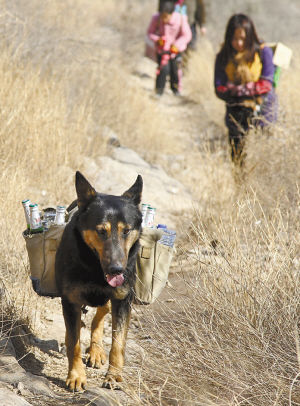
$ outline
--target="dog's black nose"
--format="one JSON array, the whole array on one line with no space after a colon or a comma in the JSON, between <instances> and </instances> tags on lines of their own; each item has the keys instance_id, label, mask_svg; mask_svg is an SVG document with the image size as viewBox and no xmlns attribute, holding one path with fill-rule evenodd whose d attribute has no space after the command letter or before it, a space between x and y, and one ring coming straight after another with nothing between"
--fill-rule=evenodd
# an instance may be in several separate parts
<instances>
[{"instance_id":1,"label":"dog's black nose","mask_svg":"<svg viewBox=\"0 0 300 406\"><path fill-rule=\"evenodd\" d=\"M111 265L113 266L110 266L108 270L110 275L116 275L124 273L124 268L120 266L115 265Z\"/></svg>"}]
</instances>

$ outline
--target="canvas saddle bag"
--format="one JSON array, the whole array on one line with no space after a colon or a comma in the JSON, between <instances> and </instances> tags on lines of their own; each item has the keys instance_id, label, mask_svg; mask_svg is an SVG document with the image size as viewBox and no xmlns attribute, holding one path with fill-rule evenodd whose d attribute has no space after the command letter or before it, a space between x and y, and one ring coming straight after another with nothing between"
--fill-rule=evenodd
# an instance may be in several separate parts
<instances>
[{"instance_id":1,"label":"canvas saddle bag","mask_svg":"<svg viewBox=\"0 0 300 406\"><path fill-rule=\"evenodd\" d=\"M52 225L48 230L41 233L33 234L29 234L25 231L22 233L25 240L29 261L29 265L30 277L32 282L32 286L34 290L38 295L43 296L55 297L59 296L55 279L55 260L56 252L60 242L64 230L64 226Z\"/></svg>"},{"instance_id":2,"label":"canvas saddle bag","mask_svg":"<svg viewBox=\"0 0 300 406\"><path fill-rule=\"evenodd\" d=\"M135 289L134 304L150 304L158 297L167 282L171 260L173 253L173 248L161 244L157 241L161 238L162 231L156 229L144 228L140 240L140 247L137 259L137 275ZM28 234L25 230L23 233L29 260L29 271L34 291L40 296L59 297L55 279L55 257L65 226L51 225L49 229L41 233L33 234Z\"/></svg>"},{"instance_id":3,"label":"canvas saddle bag","mask_svg":"<svg viewBox=\"0 0 300 406\"><path fill-rule=\"evenodd\" d=\"M138 254L136 268L137 268L137 272L135 288L135 295L134 304L151 304L157 299L165 286L168 279L169 271L173 253L173 248L162 244L159 241L163 233L161 229L144 228L140 240L140 248Z\"/></svg>"}]
</instances>

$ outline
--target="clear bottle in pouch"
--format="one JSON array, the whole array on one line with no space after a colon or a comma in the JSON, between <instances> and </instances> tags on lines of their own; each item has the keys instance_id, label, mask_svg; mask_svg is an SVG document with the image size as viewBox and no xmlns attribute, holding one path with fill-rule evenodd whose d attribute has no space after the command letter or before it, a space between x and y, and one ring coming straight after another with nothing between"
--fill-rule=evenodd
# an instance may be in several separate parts
<instances>
[{"instance_id":1,"label":"clear bottle in pouch","mask_svg":"<svg viewBox=\"0 0 300 406\"><path fill-rule=\"evenodd\" d=\"M65 223L65 215L66 207L64 206L57 206L56 210L56 214L54 223L57 225L64 225Z\"/></svg>"},{"instance_id":2,"label":"clear bottle in pouch","mask_svg":"<svg viewBox=\"0 0 300 406\"><path fill-rule=\"evenodd\" d=\"M147 204L142 204L141 210L142 216L142 227L145 227L146 225L146 220L147 212L149 205Z\"/></svg>"},{"instance_id":3,"label":"clear bottle in pouch","mask_svg":"<svg viewBox=\"0 0 300 406\"><path fill-rule=\"evenodd\" d=\"M33 235L35 233L39 233L43 232L43 228L41 219L39 209L37 204L31 204L29 205L30 211L30 231Z\"/></svg>"},{"instance_id":4,"label":"clear bottle in pouch","mask_svg":"<svg viewBox=\"0 0 300 406\"><path fill-rule=\"evenodd\" d=\"M154 219L156 211L156 208L154 208L149 206L147 211L145 223L146 227L153 228L154 224Z\"/></svg>"},{"instance_id":5,"label":"clear bottle in pouch","mask_svg":"<svg viewBox=\"0 0 300 406\"><path fill-rule=\"evenodd\" d=\"M26 200L22 200L22 204L24 209L25 217L27 226L27 230L30 230L30 200L28 199L24 199Z\"/></svg>"}]
</instances>

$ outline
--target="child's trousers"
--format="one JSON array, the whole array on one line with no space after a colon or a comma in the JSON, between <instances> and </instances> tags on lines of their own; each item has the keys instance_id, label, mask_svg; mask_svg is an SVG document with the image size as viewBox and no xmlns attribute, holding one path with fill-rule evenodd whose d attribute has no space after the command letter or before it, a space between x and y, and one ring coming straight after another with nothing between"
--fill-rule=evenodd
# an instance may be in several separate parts
<instances>
[{"instance_id":1,"label":"child's trousers","mask_svg":"<svg viewBox=\"0 0 300 406\"><path fill-rule=\"evenodd\" d=\"M226 111L225 121L229 132L229 142L231 146L231 157L233 162L239 162L241 159L246 136L249 130L252 121L253 115L253 110L247 107L236 105L238 106L227 106Z\"/></svg>"},{"instance_id":2,"label":"child's trousers","mask_svg":"<svg viewBox=\"0 0 300 406\"><path fill-rule=\"evenodd\" d=\"M168 75L170 76L170 87L174 94L178 94L181 89L181 55L179 54L174 58L170 59L166 65L161 66L161 62L162 56L158 54L158 69L156 79L156 94L163 94L167 79Z\"/></svg>"}]
</instances>

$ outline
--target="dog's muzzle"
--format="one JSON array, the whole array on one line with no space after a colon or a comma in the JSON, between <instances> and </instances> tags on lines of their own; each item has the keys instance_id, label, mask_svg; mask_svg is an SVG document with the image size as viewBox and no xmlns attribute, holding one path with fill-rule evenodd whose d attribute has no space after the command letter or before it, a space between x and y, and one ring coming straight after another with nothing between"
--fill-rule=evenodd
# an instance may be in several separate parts
<instances>
[{"instance_id":1,"label":"dog's muzzle","mask_svg":"<svg viewBox=\"0 0 300 406\"><path fill-rule=\"evenodd\" d=\"M123 285L124 281L124 268L115 266L116 267L110 267L109 272L111 273L107 274L106 275L106 279L108 284L112 287L117 287Z\"/></svg>"}]
</instances>

